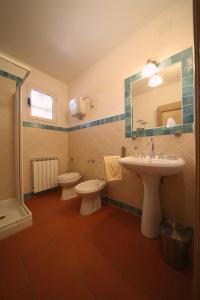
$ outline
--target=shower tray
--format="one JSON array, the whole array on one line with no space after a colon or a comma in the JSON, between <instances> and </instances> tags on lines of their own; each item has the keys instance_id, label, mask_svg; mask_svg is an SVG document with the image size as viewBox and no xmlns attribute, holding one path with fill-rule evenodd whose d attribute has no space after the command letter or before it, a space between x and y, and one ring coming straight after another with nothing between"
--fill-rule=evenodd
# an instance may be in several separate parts
<instances>
[{"instance_id":1,"label":"shower tray","mask_svg":"<svg viewBox=\"0 0 200 300\"><path fill-rule=\"evenodd\" d=\"M32 214L30 211L23 203L19 204L16 199L12 198L12 199L1 200L0 203L0 240L3 239L32 225Z\"/></svg>"}]
</instances>

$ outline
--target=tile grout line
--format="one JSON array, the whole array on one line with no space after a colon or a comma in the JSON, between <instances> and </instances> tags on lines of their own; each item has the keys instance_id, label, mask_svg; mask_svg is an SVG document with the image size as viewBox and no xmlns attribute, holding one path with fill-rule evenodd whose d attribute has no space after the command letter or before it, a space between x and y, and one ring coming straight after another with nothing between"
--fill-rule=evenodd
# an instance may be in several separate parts
<instances>
[{"instance_id":1,"label":"tile grout line","mask_svg":"<svg viewBox=\"0 0 200 300\"><path fill-rule=\"evenodd\" d=\"M84 288L85 289L88 291L89 295L91 295L93 298L93 300L97 300L96 296L93 293L89 288L88 285L84 284L82 284L83 280L82 282L83 274L82 276L81 272L78 272L69 266L65 260L63 259L63 255L61 254L57 248L54 243L54 238L51 238L50 241L52 245L53 249L54 248L60 259L62 264L64 264L71 272L72 273L74 274L75 278L79 279L78 280Z\"/></svg>"},{"instance_id":2,"label":"tile grout line","mask_svg":"<svg viewBox=\"0 0 200 300\"><path fill-rule=\"evenodd\" d=\"M26 268L25 264L23 260L23 258L20 253L19 257L24 269L27 276L27 279L29 280L27 280L32 293L32 300L37 300L38 298L37 299L37 294L33 286L32 287L31 277L28 270Z\"/></svg>"}]
</instances>

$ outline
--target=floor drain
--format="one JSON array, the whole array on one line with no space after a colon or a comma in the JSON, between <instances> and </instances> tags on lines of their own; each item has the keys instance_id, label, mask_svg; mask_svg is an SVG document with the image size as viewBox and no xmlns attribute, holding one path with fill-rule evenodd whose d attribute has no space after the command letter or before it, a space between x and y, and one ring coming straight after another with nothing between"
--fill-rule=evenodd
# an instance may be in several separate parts
<instances>
[{"instance_id":1,"label":"floor drain","mask_svg":"<svg viewBox=\"0 0 200 300\"><path fill-rule=\"evenodd\" d=\"M5 218L7 217L5 216L0 216L0 220L4 219Z\"/></svg>"}]
</instances>

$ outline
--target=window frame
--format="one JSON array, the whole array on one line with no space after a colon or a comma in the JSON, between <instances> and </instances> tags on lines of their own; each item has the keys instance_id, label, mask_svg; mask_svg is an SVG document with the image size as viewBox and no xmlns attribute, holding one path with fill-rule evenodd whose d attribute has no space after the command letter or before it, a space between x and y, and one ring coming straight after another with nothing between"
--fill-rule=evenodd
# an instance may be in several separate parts
<instances>
[{"instance_id":1,"label":"window frame","mask_svg":"<svg viewBox=\"0 0 200 300\"><path fill-rule=\"evenodd\" d=\"M48 90L43 89L39 87L32 85L30 87L29 85L28 92L27 104L28 114L28 119L30 119L32 121L37 121L49 124L55 124L57 120L57 113L56 115L57 107L57 101L56 97L54 93ZM32 99L31 98L31 91L33 90L38 92L49 96L52 97L53 101L53 105L52 112L53 119L52 120L50 119L34 116L31 113L31 104L29 107L28 102L28 98Z\"/></svg>"}]
</instances>

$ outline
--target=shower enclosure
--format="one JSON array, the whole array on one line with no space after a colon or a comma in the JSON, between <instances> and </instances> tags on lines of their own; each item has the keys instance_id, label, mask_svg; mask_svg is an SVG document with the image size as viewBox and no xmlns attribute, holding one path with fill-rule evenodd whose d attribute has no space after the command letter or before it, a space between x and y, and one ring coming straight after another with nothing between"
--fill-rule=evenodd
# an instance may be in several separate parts
<instances>
[{"instance_id":1,"label":"shower enclosure","mask_svg":"<svg viewBox=\"0 0 200 300\"><path fill-rule=\"evenodd\" d=\"M0 54L0 240L27 227L32 224L32 214L24 204L23 191L23 182L22 165L23 161L22 156L22 114L21 91L21 87L24 81L29 74L31 70Z\"/></svg>"}]
</instances>

